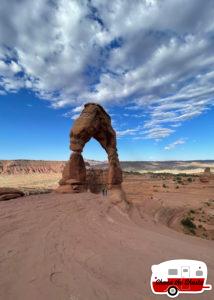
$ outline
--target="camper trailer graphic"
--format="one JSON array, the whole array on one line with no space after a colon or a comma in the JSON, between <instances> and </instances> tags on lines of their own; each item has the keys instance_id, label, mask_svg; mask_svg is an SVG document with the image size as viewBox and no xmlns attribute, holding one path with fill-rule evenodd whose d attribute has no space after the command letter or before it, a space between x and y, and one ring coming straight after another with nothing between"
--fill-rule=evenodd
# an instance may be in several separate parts
<instances>
[{"instance_id":1,"label":"camper trailer graphic","mask_svg":"<svg viewBox=\"0 0 214 300\"><path fill-rule=\"evenodd\" d=\"M207 267L205 263L201 261L191 260L179 259L177 260L172 260L163 262L157 265L153 265L151 269L152 269L151 283L151 288L154 294L166 294L172 298L177 297L181 293L186 293L190 294L201 293L205 290L211 290L212 288L211 284L206 284L207 276Z\"/></svg>"}]
</instances>

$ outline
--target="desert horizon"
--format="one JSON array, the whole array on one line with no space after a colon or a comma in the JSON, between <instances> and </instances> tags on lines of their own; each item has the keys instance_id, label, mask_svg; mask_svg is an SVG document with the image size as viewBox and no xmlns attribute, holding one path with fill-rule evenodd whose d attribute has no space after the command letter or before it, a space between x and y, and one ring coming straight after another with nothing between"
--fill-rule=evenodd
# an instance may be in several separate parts
<instances>
[{"instance_id":1,"label":"desert horizon","mask_svg":"<svg viewBox=\"0 0 214 300\"><path fill-rule=\"evenodd\" d=\"M129 171L145 173L148 172L153 172L178 173L180 172L185 173L199 173L203 172L206 167L210 168L213 173L214 169L214 160L176 160L154 161L136 161L120 161L121 166L124 171ZM33 160L29 159L20 159L8 160L0 160L0 174L3 174L9 172L10 174L14 173L12 169L20 168L18 172L21 172L21 169L33 167L37 170L41 162L41 167L45 167L47 164L51 170L58 172L60 170L61 172L60 166L66 163L66 160L47 160L37 159ZM84 158L85 162L90 166L104 168L108 168L108 161L102 161L91 159Z\"/></svg>"}]
</instances>

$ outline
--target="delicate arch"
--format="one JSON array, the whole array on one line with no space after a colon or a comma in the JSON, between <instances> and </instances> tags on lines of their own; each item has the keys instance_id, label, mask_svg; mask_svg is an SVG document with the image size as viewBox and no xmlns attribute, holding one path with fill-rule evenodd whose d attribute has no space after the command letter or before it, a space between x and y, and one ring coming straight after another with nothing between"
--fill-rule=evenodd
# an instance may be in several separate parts
<instances>
[{"instance_id":1,"label":"delicate arch","mask_svg":"<svg viewBox=\"0 0 214 300\"><path fill-rule=\"evenodd\" d=\"M69 185L68 189L72 189L74 191L80 191L84 190L84 186L86 181L86 171L85 164L83 158L81 154L85 145L91 138L95 138L105 150L108 156L109 167L108 172L108 177L107 181L109 188L113 185L120 185L122 181L122 172L119 161L118 156L116 142L116 134L111 124L111 118L106 112L101 105L93 103L86 103L84 108L80 115L75 121L70 133L70 148L73 152L70 157L69 161L66 165L63 171L63 175L59 185Z\"/></svg>"}]
</instances>

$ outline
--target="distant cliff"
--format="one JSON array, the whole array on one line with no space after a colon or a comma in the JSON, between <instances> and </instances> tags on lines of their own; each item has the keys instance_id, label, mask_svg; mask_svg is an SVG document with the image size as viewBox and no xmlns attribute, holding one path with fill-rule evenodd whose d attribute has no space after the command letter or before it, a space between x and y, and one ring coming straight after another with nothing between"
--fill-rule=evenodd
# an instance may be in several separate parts
<instances>
[{"instance_id":1,"label":"distant cliff","mask_svg":"<svg viewBox=\"0 0 214 300\"><path fill-rule=\"evenodd\" d=\"M61 173L65 165L66 161L58 161L36 160L0 160L0 175L11 175L26 174L41 173L45 174L54 173ZM85 160L85 163L86 167L90 167L88 166L94 167L100 163L99 161L91 160Z\"/></svg>"},{"instance_id":2,"label":"distant cliff","mask_svg":"<svg viewBox=\"0 0 214 300\"><path fill-rule=\"evenodd\" d=\"M63 166L64 168L65 162L63 161L53 161L33 160L1 160L0 163L0 174L5 174L9 175L12 174L16 175L21 174L44 173L58 173L62 172Z\"/></svg>"},{"instance_id":3,"label":"distant cliff","mask_svg":"<svg viewBox=\"0 0 214 300\"><path fill-rule=\"evenodd\" d=\"M203 172L205 168L209 167L212 172L214 172L214 160L197 160L193 161L120 161L123 171L134 172L168 172L177 173L181 172L194 173ZM45 173L61 173L66 162L67 161L57 161L35 160L0 160L0 175L20 174ZM86 167L94 169L108 169L108 163L106 162L91 160L85 160Z\"/></svg>"}]
</instances>

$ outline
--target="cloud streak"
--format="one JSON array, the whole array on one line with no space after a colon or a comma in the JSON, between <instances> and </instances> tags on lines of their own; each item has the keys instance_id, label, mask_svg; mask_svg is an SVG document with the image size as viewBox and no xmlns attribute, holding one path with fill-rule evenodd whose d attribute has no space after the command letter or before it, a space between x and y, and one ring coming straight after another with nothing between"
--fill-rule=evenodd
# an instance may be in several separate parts
<instances>
[{"instance_id":1,"label":"cloud streak","mask_svg":"<svg viewBox=\"0 0 214 300\"><path fill-rule=\"evenodd\" d=\"M164 147L166 148L163 149L167 150L171 150L174 149L177 145L181 145L186 143L186 140L182 138L180 139L179 139L172 143Z\"/></svg>"}]
</instances>

